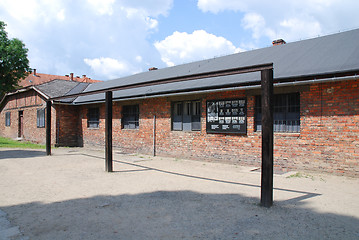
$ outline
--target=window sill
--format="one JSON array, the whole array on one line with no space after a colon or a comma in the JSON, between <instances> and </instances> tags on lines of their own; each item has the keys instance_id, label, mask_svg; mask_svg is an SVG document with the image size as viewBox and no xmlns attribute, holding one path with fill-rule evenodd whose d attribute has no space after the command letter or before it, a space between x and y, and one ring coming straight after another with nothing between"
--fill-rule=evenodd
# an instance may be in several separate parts
<instances>
[{"instance_id":1,"label":"window sill","mask_svg":"<svg viewBox=\"0 0 359 240\"><path fill-rule=\"evenodd\" d=\"M89 127L86 129L93 130L99 130L101 128L97 127Z\"/></svg>"}]
</instances>

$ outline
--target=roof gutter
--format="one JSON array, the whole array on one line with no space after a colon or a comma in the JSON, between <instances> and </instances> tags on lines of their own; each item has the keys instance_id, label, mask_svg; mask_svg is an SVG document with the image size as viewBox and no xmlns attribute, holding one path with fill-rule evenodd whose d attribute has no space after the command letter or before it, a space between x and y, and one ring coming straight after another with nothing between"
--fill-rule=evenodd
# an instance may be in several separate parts
<instances>
[{"instance_id":1,"label":"roof gutter","mask_svg":"<svg viewBox=\"0 0 359 240\"><path fill-rule=\"evenodd\" d=\"M197 90L178 93L168 93L148 96L144 95L144 96L133 97L121 98L114 98L113 101L121 101L136 100L153 98L164 97L176 96L191 95L207 93L219 92L228 91L243 90L260 89L262 85L252 85L248 86L230 87L225 88L204 90ZM274 87L296 86L303 85L321 83L332 82L343 81L354 80L358 80L359 76L355 75L342 77L334 77L330 78L316 79L300 81L288 82L274 83ZM73 105L82 105L105 102L105 100L97 100L99 101L94 101L79 103L73 103Z\"/></svg>"}]
</instances>

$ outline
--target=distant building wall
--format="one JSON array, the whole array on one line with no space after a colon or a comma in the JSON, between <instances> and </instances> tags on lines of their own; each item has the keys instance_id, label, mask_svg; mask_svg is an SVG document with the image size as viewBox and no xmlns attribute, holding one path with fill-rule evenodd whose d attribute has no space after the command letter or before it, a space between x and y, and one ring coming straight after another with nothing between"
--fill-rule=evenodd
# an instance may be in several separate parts
<instances>
[{"instance_id":1,"label":"distant building wall","mask_svg":"<svg viewBox=\"0 0 359 240\"><path fill-rule=\"evenodd\" d=\"M256 90L246 91L242 90L173 97L151 98L113 103L113 144L115 148L124 152L153 154L153 138L154 116L156 116L156 151L157 155L226 162L249 165L259 167L261 162L261 132L255 130L255 100L260 91ZM359 80L349 81L333 82L283 88L275 88L275 94L282 94L300 92L300 131L285 133L274 132L274 166L286 170L307 170L359 176L359 97L358 90ZM103 103L78 106L54 105L52 112L52 143L62 146L104 146L105 136L105 107ZM1 111L0 120L0 135L5 137L16 138L18 133L18 123L19 111L23 111L24 125L23 138L34 142L45 143L45 128L38 128L36 124L37 109L45 107L45 100L34 91L29 91L9 96L6 103ZM244 97L247 101L247 135L217 133L211 134L206 132L206 101L216 99L235 99ZM201 131L172 131L172 103L178 101L201 100ZM123 106L138 104L139 108L139 129L123 129ZM99 108L99 126L92 128L88 127L88 108ZM6 111L11 113L11 126L5 126Z\"/></svg>"},{"instance_id":2,"label":"distant building wall","mask_svg":"<svg viewBox=\"0 0 359 240\"><path fill-rule=\"evenodd\" d=\"M168 98L152 98L144 100L124 102L115 102L113 108L113 145L122 151L152 154L153 150L153 119L156 114L156 151L158 155L227 162L250 165L259 167L261 160L261 131L255 131L255 95L261 93L257 91L230 91L224 92ZM276 93L300 92L300 133L284 133L274 132L274 163L276 168L281 168L285 170L300 169L351 175L359 175L359 107L358 80L338 82L324 83L287 88L275 89ZM207 134L206 129L206 101L213 99L232 99L235 98L247 98L247 135L229 134ZM105 113L104 104L81 106L80 113L84 145L104 145L105 127ZM201 131L173 131L171 127L171 102L180 100L201 100ZM122 105L139 104L140 120L138 129L121 129ZM98 106L100 110L100 122L98 128L93 129L87 128L87 108Z\"/></svg>"},{"instance_id":3,"label":"distant building wall","mask_svg":"<svg viewBox=\"0 0 359 240\"><path fill-rule=\"evenodd\" d=\"M46 127L37 127L37 110L46 108L46 103L42 97L39 94L32 90L29 91L21 92L7 97L7 101L4 106L1 112L1 121L0 136L6 137L14 139L19 138L19 130L20 126L19 121L20 112L22 112L22 117L23 121L22 128L22 133L20 138L37 143L45 144L46 140ZM55 127L56 112L54 108L52 108L52 136L55 136L56 131ZM9 112L11 121L10 126L5 126L6 113ZM55 144L55 140L56 139L52 138L52 144Z\"/></svg>"}]
</instances>

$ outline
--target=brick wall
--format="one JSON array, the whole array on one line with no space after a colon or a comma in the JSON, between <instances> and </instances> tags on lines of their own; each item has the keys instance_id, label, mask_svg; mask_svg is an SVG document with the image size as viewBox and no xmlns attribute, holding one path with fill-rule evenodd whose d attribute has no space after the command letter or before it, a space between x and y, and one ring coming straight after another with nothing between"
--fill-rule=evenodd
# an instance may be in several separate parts
<instances>
[{"instance_id":1,"label":"brick wall","mask_svg":"<svg viewBox=\"0 0 359 240\"><path fill-rule=\"evenodd\" d=\"M254 130L254 108L256 91L230 91L224 92L166 98L151 98L144 100L121 102L113 102L113 143L114 147L125 152L135 152L149 154L153 154L153 137L154 115L156 115L156 151L158 155L227 162L250 165L259 167L261 156L261 133ZM300 87L275 89L277 93L300 91L300 99L301 129L300 133L274 133L274 161L275 167L284 169L311 170L359 176L359 97L358 90L359 80L316 84ZM104 104L76 106L54 105L52 112L52 143L64 146L90 146L94 145L103 146L105 137L105 109ZM24 111L24 138L36 142L45 143L45 128L36 128L36 109L46 106L44 100L34 92L29 91L24 93L10 96L1 113L0 135L6 137L17 138L18 114L19 110ZM225 134L206 134L206 101L211 99L242 98L247 98L247 135ZM202 108L201 131L185 132L171 130L171 101L202 100ZM140 118L139 129L121 129L122 106L139 104ZM91 129L87 127L87 108L97 106L100 110L100 121L99 128ZM5 115L7 111L11 111L11 127L5 127Z\"/></svg>"},{"instance_id":2,"label":"brick wall","mask_svg":"<svg viewBox=\"0 0 359 240\"><path fill-rule=\"evenodd\" d=\"M156 151L158 155L227 162L256 166L260 167L261 155L261 133L254 131L254 113L255 93L248 91L230 91L226 92L214 93L178 98L152 98L137 102L140 107L140 128L136 130L121 129L121 111L123 105L131 105L135 102L115 102L113 108L113 146L126 152L135 152L149 154L153 154L153 118L156 114ZM285 170L300 169L328 172L359 176L359 107L358 80L354 81L349 81L315 84L300 88L291 88L290 91L300 91L301 111L301 133L274 133L274 139L274 166ZM242 98L247 97L247 135L225 134L206 134L206 101L211 99ZM202 99L202 131L185 132L181 131L171 131L171 102L181 100L195 100ZM100 104L100 125L98 129L87 129L87 106L81 106L81 118L83 139L84 145L104 145L104 104Z\"/></svg>"},{"instance_id":3,"label":"brick wall","mask_svg":"<svg viewBox=\"0 0 359 240\"><path fill-rule=\"evenodd\" d=\"M14 139L18 138L19 120L19 112L22 111L23 113L23 132L22 136L21 136L23 140L31 141L37 143L46 144L46 128L37 128L37 109L44 108L46 107L46 103L34 90L28 91L9 96L8 95L7 101L1 111L1 115L0 116L1 120L0 136L6 137ZM56 134L55 124L56 114L55 108L53 106L52 111L52 136ZM5 118L6 112L11 112L11 122L10 126L5 126ZM55 144L56 139L53 136L52 139L52 144Z\"/></svg>"},{"instance_id":4,"label":"brick wall","mask_svg":"<svg viewBox=\"0 0 359 240\"><path fill-rule=\"evenodd\" d=\"M57 119L56 117L56 146L68 146L72 147L77 146L83 146L82 138L83 140L80 114L80 107L76 106L62 105L55 105Z\"/></svg>"}]
</instances>

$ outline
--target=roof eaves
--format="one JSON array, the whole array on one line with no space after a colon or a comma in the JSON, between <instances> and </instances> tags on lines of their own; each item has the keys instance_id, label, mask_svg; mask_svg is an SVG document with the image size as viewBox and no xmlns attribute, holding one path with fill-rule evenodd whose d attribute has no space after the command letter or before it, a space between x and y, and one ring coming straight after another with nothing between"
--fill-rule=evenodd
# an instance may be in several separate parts
<instances>
[{"instance_id":1,"label":"roof eaves","mask_svg":"<svg viewBox=\"0 0 359 240\"><path fill-rule=\"evenodd\" d=\"M31 86L31 88L38 92L38 93L46 99L49 99L49 96L47 95L36 87L37 86Z\"/></svg>"}]
</instances>

